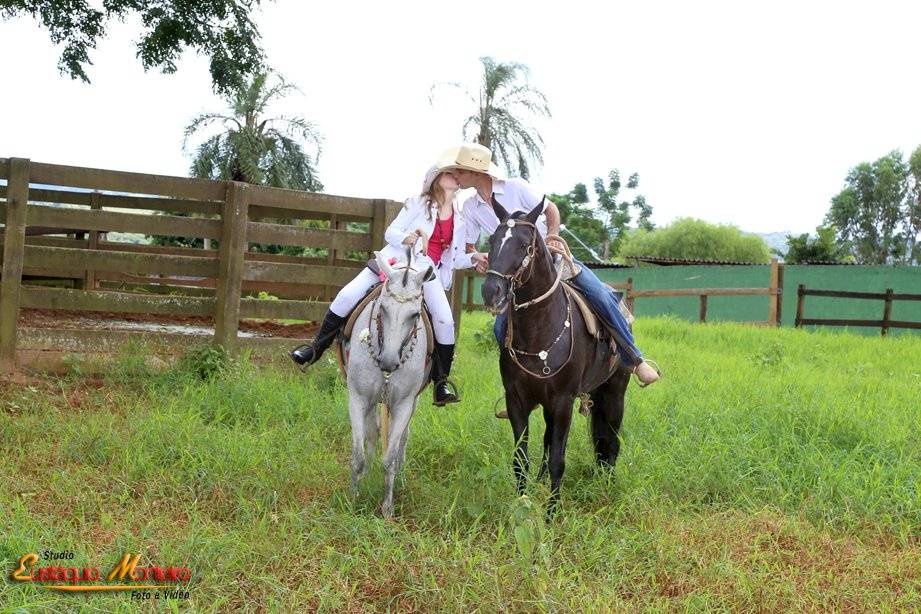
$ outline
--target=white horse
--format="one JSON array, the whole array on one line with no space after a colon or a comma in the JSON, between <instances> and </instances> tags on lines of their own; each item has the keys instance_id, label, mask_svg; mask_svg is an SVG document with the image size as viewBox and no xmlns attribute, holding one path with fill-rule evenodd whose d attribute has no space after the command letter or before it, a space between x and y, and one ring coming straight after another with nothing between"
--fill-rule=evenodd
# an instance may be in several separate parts
<instances>
[{"instance_id":1,"label":"white horse","mask_svg":"<svg viewBox=\"0 0 921 614\"><path fill-rule=\"evenodd\" d=\"M393 517L393 490L394 480L404 461L409 422L415 410L419 393L428 381L430 373L426 367L428 338L422 319L424 280L431 274L431 265L421 272L411 267L411 260L392 267L376 252L376 262L386 277L382 293L358 315L351 334L345 345L349 357L346 369L352 437L351 482L350 492L353 498L357 495L359 481L365 474L373 458L379 431L378 403L383 402L389 409L390 418L383 460L385 472L385 494L381 510L385 518Z\"/></svg>"}]
</instances>

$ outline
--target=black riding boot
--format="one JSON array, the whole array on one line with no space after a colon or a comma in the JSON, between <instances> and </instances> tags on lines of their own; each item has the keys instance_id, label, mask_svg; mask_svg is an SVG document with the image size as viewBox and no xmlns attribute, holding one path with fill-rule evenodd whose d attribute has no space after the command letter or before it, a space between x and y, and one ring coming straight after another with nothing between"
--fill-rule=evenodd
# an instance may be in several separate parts
<instances>
[{"instance_id":1,"label":"black riding boot","mask_svg":"<svg viewBox=\"0 0 921 614\"><path fill-rule=\"evenodd\" d=\"M312 344L299 346L290 352L290 356L294 362L301 366L305 366L310 365L317 361L333 342L336 336L345 323L346 318L341 317L328 310Z\"/></svg>"},{"instance_id":2,"label":"black riding boot","mask_svg":"<svg viewBox=\"0 0 921 614\"><path fill-rule=\"evenodd\" d=\"M435 342L434 347L432 370L432 380L433 384L434 400L433 404L436 406L443 406L449 403L456 403L460 401L459 397L454 393L450 389L447 382L453 360L455 344L446 345Z\"/></svg>"}]
</instances>

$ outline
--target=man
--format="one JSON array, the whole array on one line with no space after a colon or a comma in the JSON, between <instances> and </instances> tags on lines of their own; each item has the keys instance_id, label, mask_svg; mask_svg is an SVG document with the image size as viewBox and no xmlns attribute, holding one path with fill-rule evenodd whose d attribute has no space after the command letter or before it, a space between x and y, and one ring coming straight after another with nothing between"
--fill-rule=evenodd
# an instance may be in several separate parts
<instances>
[{"instance_id":1,"label":"man","mask_svg":"<svg viewBox=\"0 0 921 614\"><path fill-rule=\"evenodd\" d=\"M466 144L447 150L439 159L439 168L452 171L461 188L475 188L476 193L465 202L462 211L467 231L467 251L473 253L472 258L478 272L485 273L488 268L488 254L476 252L475 245L481 232L492 235L500 224L492 206L492 197L510 214L520 211L529 212L542 201L542 195L537 194L526 180L506 177L492 161L489 149L477 144ZM626 364L632 367L643 387L660 379L658 371L645 361L635 343L627 321L620 309L618 296L587 267L576 261L581 271L571 280L585 295L596 311L615 332L615 340ZM555 204L549 201L538 220L537 227L543 239L548 235L558 235L560 227L560 214ZM494 333L501 348L508 313L503 311L496 319ZM551 239L547 245L562 247L557 239Z\"/></svg>"}]
</instances>

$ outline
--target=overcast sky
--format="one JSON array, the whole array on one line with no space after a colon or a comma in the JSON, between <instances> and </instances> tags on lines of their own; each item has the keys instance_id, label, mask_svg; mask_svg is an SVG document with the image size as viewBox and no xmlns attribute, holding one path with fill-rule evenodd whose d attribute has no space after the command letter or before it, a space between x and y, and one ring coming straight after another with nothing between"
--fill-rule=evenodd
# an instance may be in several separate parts
<instances>
[{"instance_id":1,"label":"overcast sky","mask_svg":"<svg viewBox=\"0 0 921 614\"><path fill-rule=\"evenodd\" d=\"M921 143L921 86L917 27L921 20L921 2L725 2L510 2L460 3L303 2L280 0L265 5L256 16L269 63L303 90L279 109L300 114L317 124L325 139L318 170L328 193L402 199L417 191L425 170L441 150L460 141L461 119L471 111L447 91L429 105L429 88L435 81L462 81L477 87L482 54L529 65L532 84L547 94L554 117L538 124L546 143L545 166L535 173L534 183L545 191L564 192L613 168L641 174L640 191L654 208L653 222L662 225L679 216L694 216L756 232L813 231L851 166L900 148L906 155ZM212 93L206 61L188 52L174 75L144 72L135 56L136 22L115 23L93 54L89 86L57 72L58 51L30 18L0 22L4 91L0 99L0 157L28 157L38 161L185 176L190 160L181 148L183 127L199 112L223 110L222 102Z\"/></svg>"}]
</instances>

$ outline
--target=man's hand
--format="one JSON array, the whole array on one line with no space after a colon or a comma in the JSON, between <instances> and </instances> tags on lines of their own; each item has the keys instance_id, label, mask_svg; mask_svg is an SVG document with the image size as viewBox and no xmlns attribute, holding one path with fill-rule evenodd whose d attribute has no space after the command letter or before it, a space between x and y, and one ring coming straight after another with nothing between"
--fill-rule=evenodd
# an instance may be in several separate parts
<instances>
[{"instance_id":1,"label":"man's hand","mask_svg":"<svg viewBox=\"0 0 921 614\"><path fill-rule=\"evenodd\" d=\"M557 250L561 252L565 251L562 243L559 239L555 238L548 238L546 242L548 248L552 250Z\"/></svg>"},{"instance_id":2,"label":"man's hand","mask_svg":"<svg viewBox=\"0 0 921 614\"><path fill-rule=\"evenodd\" d=\"M472 254L471 258L475 265L477 272L483 274L487 271L488 267L488 254L477 252Z\"/></svg>"}]
</instances>

